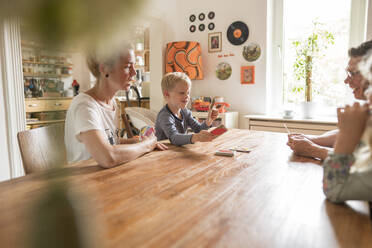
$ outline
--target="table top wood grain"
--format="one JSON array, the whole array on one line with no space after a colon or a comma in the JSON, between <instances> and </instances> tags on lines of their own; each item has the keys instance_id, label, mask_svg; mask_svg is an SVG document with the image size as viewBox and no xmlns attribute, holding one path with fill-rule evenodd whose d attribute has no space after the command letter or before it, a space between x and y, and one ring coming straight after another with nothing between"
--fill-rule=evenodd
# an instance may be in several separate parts
<instances>
[{"instance_id":1,"label":"table top wood grain","mask_svg":"<svg viewBox=\"0 0 372 248\"><path fill-rule=\"evenodd\" d=\"M67 173L66 179L71 185L71 190L90 192L84 196L92 204L87 204L79 210L90 214L90 208L94 208L102 225L100 233L106 247L372 247L372 228L367 203L358 201L351 201L341 205L332 204L325 199L322 190L322 169L319 161L293 156L286 144L286 135L274 133L244 130L231 130L210 143L199 143L182 147L170 146L170 150L162 152L155 151L129 163L110 169L101 169L92 159L66 166L63 170ZM45 191L46 185L45 173L36 173L24 177L0 183L0 239L1 247L20 247L24 245L23 234L30 221L29 206ZM219 149L228 148L238 145L252 148L251 153L238 153L233 157L214 156L214 152Z\"/></svg>"}]
</instances>

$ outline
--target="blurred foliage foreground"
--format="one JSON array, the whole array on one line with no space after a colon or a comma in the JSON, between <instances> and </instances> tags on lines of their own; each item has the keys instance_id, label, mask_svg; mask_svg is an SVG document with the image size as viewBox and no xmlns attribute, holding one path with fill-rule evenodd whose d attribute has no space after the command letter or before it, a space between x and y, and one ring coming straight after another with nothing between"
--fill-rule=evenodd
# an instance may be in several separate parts
<instances>
[{"instance_id":1,"label":"blurred foliage foreground","mask_svg":"<svg viewBox=\"0 0 372 248\"><path fill-rule=\"evenodd\" d=\"M11 17L20 17L23 25L25 25L27 32L32 35L34 40L46 46L53 47L64 47L69 46L91 48L103 45L109 46L117 41L118 37L123 37L128 30L129 25L140 9L145 0L31 0L0 0L0 14L1 20Z\"/></svg>"}]
</instances>

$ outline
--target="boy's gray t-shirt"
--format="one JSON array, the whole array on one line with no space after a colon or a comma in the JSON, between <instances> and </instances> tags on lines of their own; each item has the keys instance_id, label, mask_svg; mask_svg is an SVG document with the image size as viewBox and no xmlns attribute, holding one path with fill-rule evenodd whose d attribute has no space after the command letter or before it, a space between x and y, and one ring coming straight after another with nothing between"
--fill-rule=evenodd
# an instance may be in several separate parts
<instances>
[{"instance_id":1,"label":"boy's gray t-shirt","mask_svg":"<svg viewBox=\"0 0 372 248\"><path fill-rule=\"evenodd\" d=\"M182 120L173 114L166 104L158 113L155 126L156 136L158 140L169 139L171 143L175 145L179 145L190 144L191 140L192 134L187 134L188 126L196 133L209 128L205 122L199 123L192 115L191 111L186 108L181 110Z\"/></svg>"}]
</instances>

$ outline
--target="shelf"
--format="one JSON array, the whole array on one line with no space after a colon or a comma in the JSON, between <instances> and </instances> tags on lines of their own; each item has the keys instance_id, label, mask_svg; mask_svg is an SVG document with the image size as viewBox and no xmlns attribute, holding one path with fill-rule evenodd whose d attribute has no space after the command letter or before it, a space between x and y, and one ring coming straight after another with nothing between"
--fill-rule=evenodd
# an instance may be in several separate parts
<instances>
[{"instance_id":1,"label":"shelf","mask_svg":"<svg viewBox=\"0 0 372 248\"><path fill-rule=\"evenodd\" d=\"M65 119L60 119L58 120L52 120L36 121L31 121L25 123L28 125L34 125L49 124L64 122L65 122Z\"/></svg>"},{"instance_id":2,"label":"shelf","mask_svg":"<svg viewBox=\"0 0 372 248\"><path fill-rule=\"evenodd\" d=\"M53 63L40 62L36 62L24 60L21 62L24 64L29 64L44 65L51 65L63 67L70 67L74 65L69 63L65 64Z\"/></svg>"},{"instance_id":3,"label":"shelf","mask_svg":"<svg viewBox=\"0 0 372 248\"><path fill-rule=\"evenodd\" d=\"M25 98L25 101L43 100L68 100L73 99L73 97L69 97L61 96L59 97L39 97Z\"/></svg>"},{"instance_id":4,"label":"shelf","mask_svg":"<svg viewBox=\"0 0 372 248\"><path fill-rule=\"evenodd\" d=\"M26 77L33 77L50 78L63 78L72 77L72 74L42 74L26 73L24 71L23 76Z\"/></svg>"},{"instance_id":5,"label":"shelf","mask_svg":"<svg viewBox=\"0 0 372 248\"><path fill-rule=\"evenodd\" d=\"M34 49L52 51L66 53L76 53L80 51L77 47L72 47L74 48L68 47L55 47L44 44L26 41L25 40L21 40L21 49L25 49L30 50L28 49L36 50Z\"/></svg>"}]
</instances>

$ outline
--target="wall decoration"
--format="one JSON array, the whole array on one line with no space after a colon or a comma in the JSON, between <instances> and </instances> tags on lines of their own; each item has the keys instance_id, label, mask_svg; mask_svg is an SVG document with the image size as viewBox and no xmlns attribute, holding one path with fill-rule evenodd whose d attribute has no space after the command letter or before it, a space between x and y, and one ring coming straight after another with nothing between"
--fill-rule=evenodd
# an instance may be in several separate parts
<instances>
[{"instance_id":1,"label":"wall decoration","mask_svg":"<svg viewBox=\"0 0 372 248\"><path fill-rule=\"evenodd\" d=\"M205 14L204 13L200 13L199 16L199 20L202 21L205 19Z\"/></svg>"},{"instance_id":2,"label":"wall decoration","mask_svg":"<svg viewBox=\"0 0 372 248\"><path fill-rule=\"evenodd\" d=\"M166 53L166 57L165 55L166 60L165 69L166 73L171 72L183 72L187 74L190 79L203 79L202 63L201 52L201 47L199 43L192 41L180 41L178 42L172 42L167 44Z\"/></svg>"},{"instance_id":3,"label":"wall decoration","mask_svg":"<svg viewBox=\"0 0 372 248\"><path fill-rule=\"evenodd\" d=\"M211 10L208 14L208 18L211 20L215 17L215 13L212 11Z\"/></svg>"},{"instance_id":4,"label":"wall decoration","mask_svg":"<svg viewBox=\"0 0 372 248\"><path fill-rule=\"evenodd\" d=\"M230 65L231 64L229 64L225 62L222 62L218 64L215 72L218 79L219 78L221 80L225 80L229 78L230 77L232 73L232 69Z\"/></svg>"},{"instance_id":5,"label":"wall decoration","mask_svg":"<svg viewBox=\"0 0 372 248\"><path fill-rule=\"evenodd\" d=\"M208 36L208 51L209 53L216 52L220 52L222 49L222 34L221 32L218 32L214 33L209 33Z\"/></svg>"},{"instance_id":6,"label":"wall decoration","mask_svg":"<svg viewBox=\"0 0 372 248\"><path fill-rule=\"evenodd\" d=\"M255 66L242 66L241 69L241 84L254 84L255 82Z\"/></svg>"},{"instance_id":7,"label":"wall decoration","mask_svg":"<svg viewBox=\"0 0 372 248\"><path fill-rule=\"evenodd\" d=\"M243 47L243 51L242 54L245 59L246 60L250 62L256 61L260 56L261 54L261 50L260 46L256 43L251 42L247 44L249 45Z\"/></svg>"},{"instance_id":8,"label":"wall decoration","mask_svg":"<svg viewBox=\"0 0 372 248\"><path fill-rule=\"evenodd\" d=\"M199 31L201 31L201 32L205 30L205 25L204 24L200 24L199 27Z\"/></svg>"},{"instance_id":9,"label":"wall decoration","mask_svg":"<svg viewBox=\"0 0 372 248\"><path fill-rule=\"evenodd\" d=\"M194 22L196 19L196 17L193 13L192 16L191 14L189 18L190 22Z\"/></svg>"},{"instance_id":10,"label":"wall decoration","mask_svg":"<svg viewBox=\"0 0 372 248\"><path fill-rule=\"evenodd\" d=\"M211 22L211 23L208 24L208 28L211 32L215 27L215 24Z\"/></svg>"},{"instance_id":11,"label":"wall decoration","mask_svg":"<svg viewBox=\"0 0 372 248\"><path fill-rule=\"evenodd\" d=\"M191 25L189 29L189 31L193 33L194 32L196 31L196 26L195 25Z\"/></svg>"},{"instance_id":12,"label":"wall decoration","mask_svg":"<svg viewBox=\"0 0 372 248\"><path fill-rule=\"evenodd\" d=\"M248 38L249 34L249 30L247 25L244 23L240 21L236 21L229 26L227 32L227 37L230 43L234 45L240 45L244 43Z\"/></svg>"},{"instance_id":13,"label":"wall decoration","mask_svg":"<svg viewBox=\"0 0 372 248\"><path fill-rule=\"evenodd\" d=\"M229 54L221 54L217 55L218 58L227 57L231 57L236 55L232 53Z\"/></svg>"}]
</instances>

